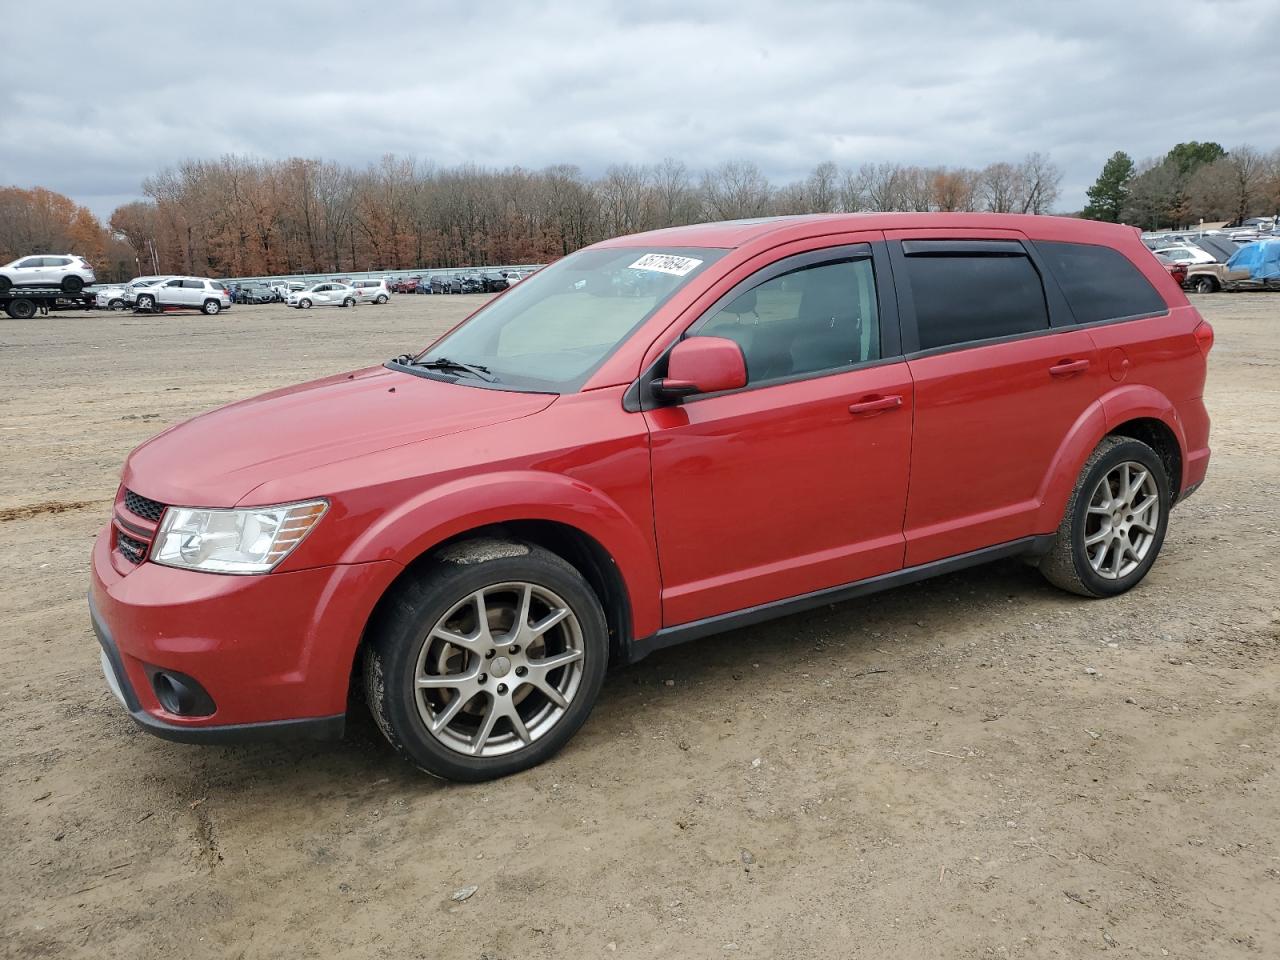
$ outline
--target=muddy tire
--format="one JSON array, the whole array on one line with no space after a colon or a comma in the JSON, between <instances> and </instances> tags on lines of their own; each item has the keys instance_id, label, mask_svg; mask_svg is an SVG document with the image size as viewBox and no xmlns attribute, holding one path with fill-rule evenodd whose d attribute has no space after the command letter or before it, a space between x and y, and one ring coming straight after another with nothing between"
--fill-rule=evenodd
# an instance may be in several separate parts
<instances>
[{"instance_id":1,"label":"muddy tire","mask_svg":"<svg viewBox=\"0 0 1280 960\"><path fill-rule=\"evenodd\" d=\"M1162 460L1150 446L1132 438L1113 436L1104 438L1083 466L1050 551L1040 560L1039 569L1048 581L1063 590L1093 598L1114 596L1134 588L1146 575L1157 558L1166 533L1171 499L1169 481Z\"/></svg>"},{"instance_id":2,"label":"muddy tire","mask_svg":"<svg viewBox=\"0 0 1280 960\"><path fill-rule=\"evenodd\" d=\"M607 624L597 596L578 571L560 557L535 545L483 538L451 545L438 553L433 562L383 601L369 629L364 656L365 697L375 721L390 743L413 764L433 775L457 781L482 781L505 776L541 764L562 748L587 719L603 682L609 651Z\"/></svg>"}]
</instances>

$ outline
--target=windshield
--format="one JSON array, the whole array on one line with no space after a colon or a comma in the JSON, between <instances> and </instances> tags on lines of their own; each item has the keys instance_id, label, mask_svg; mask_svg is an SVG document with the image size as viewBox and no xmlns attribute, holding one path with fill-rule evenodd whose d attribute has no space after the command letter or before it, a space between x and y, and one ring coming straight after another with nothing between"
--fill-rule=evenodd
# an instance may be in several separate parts
<instances>
[{"instance_id":1,"label":"windshield","mask_svg":"<svg viewBox=\"0 0 1280 960\"><path fill-rule=\"evenodd\" d=\"M577 390L629 334L684 285L725 254L725 250L708 248L624 248L586 249L566 257L528 277L419 356L421 360L443 359L482 367L493 375L496 386L562 393Z\"/></svg>"}]
</instances>

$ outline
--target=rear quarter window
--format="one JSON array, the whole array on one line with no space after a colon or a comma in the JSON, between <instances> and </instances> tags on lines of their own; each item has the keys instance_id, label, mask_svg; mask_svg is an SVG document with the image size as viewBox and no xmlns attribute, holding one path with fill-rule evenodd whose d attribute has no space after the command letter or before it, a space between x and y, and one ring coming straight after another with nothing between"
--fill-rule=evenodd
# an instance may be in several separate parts
<instances>
[{"instance_id":1,"label":"rear quarter window","mask_svg":"<svg viewBox=\"0 0 1280 960\"><path fill-rule=\"evenodd\" d=\"M1025 256L950 255L932 256L913 255L905 258L908 280L914 301L919 350L927 350L1047 330L1049 321L1043 287L1034 266Z\"/></svg>"},{"instance_id":2,"label":"rear quarter window","mask_svg":"<svg viewBox=\"0 0 1280 960\"><path fill-rule=\"evenodd\" d=\"M1079 243L1038 241L1035 245L1047 262L1068 302L1077 323L1087 323L1164 313L1168 310L1167 304L1146 278L1126 256L1110 247Z\"/></svg>"}]
</instances>

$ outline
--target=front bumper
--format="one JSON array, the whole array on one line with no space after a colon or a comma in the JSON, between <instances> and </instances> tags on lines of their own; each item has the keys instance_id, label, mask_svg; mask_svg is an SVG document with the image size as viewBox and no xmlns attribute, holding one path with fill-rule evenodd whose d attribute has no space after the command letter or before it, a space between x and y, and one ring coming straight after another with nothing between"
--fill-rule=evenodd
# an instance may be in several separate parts
<instances>
[{"instance_id":1,"label":"front bumper","mask_svg":"<svg viewBox=\"0 0 1280 960\"><path fill-rule=\"evenodd\" d=\"M230 576L175 569L145 561L133 566L117 547L115 528L107 526L94 544L89 602L91 620L102 650L106 682L137 724L163 738L185 742L219 743L282 738L330 738L342 734L354 655L372 605L401 568L391 561L321 567L259 576ZM213 702L213 712L197 716L175 714L164 708L155 688L157 670L194 678Z\"/></svg>"}]
</instances>

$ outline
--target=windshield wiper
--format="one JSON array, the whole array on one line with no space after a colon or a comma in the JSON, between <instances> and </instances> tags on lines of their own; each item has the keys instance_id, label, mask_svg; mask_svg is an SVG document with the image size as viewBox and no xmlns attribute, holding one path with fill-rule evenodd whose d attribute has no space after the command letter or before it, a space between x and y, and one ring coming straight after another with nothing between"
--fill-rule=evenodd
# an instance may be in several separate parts
<instances>
[{"instance_id":1,"label":"windshield wiper","mask_svg":"<svg viewBox=\"0 0 1280 960\"><path fill-rule=\"evenodd\" d=\"M396 358L396 362L405 365L444 371L463 371L487 382L498 382L498 378L490 372L489 368L482 365L472 364L454 360L444 357L438 357L426 360L415 360L407 354Z\"/></svg>"}]
</instances>

